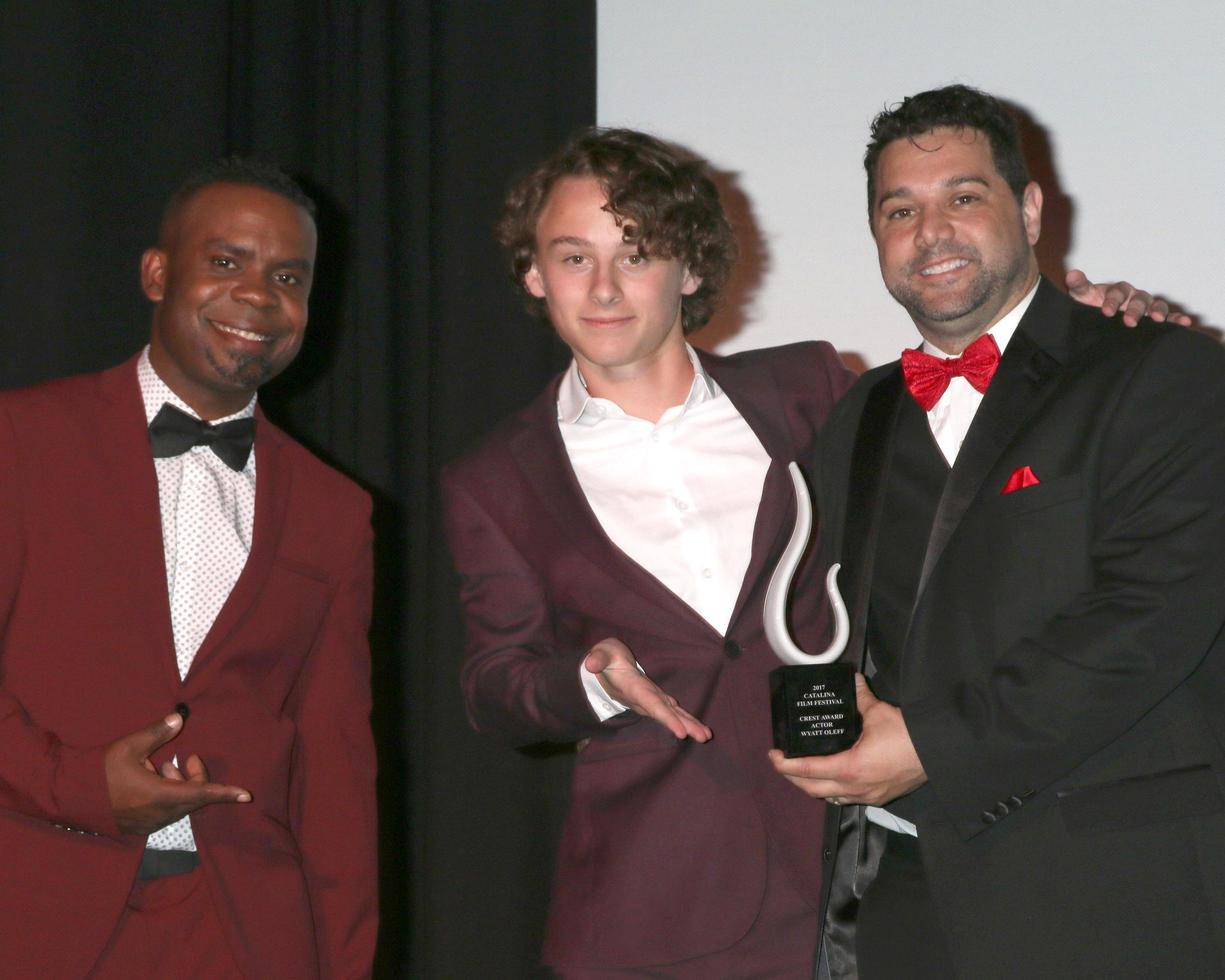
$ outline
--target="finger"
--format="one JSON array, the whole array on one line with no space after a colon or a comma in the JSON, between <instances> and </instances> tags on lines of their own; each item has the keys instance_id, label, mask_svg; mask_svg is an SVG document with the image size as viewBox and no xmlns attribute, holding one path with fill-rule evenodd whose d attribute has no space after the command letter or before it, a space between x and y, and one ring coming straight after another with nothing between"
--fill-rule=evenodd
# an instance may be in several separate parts
<instances>
[{"instance_id":1,"label":"finger","mask_svg":"<svg viewBox=\"0 0 1225 980\"><path fill-rule=\"evenodd\" d=\"M1159 298L1154 298L1147 311L1147 315L1156 322L1164 322L1171 318L1169 306L1166 301Z\"/></svg>"},{"instance_id":2,"label":"finger","mask_svg":"<svg viewBox=\"0 0 1225 980\"><path fill-rule=\"evenodd\" d=\"M1185 327L1190 327L1192 324L1192 318L1187 314L1179 312L1169 312L1166 318L1168 322Z\"/></svg>"},{"instance_id":3,"label":"finger","mask_svg":"<svg viewBox=\"0 0 1225 980\"><path fill-rule=\"evenodd\" d=\"M874 695L863 674L857 672L855 676L856 705L859 713L862 716L875 704L880 700Z\"/></svg>"},{"instance_id":4,"label":"finger","mask_svg":"<svg viewBox=\"0 0 1225 980\"><path fill-rule=\"evenodd\" d=\"M1136 325L1145 314L1154 304L1154 299L1151 294L1141 290L1135 290L1126 302L1124 310L1124 322L1130 326Z\"/></svg>"},{"instance_id":5,"label":"finger","mask_svg":"<svg viewBox=\"0 0 1225 980\"><path fill-rule=\"evenodd\" d=\"M1128 304L1132 296L1136 295L1136 290L1127 281L1120 281L1109 286L1106 290L1100 312L1107 316L1113 316Z\"/></svg>"},{"instance_id":6,"label":"finger","mask_svg":"<svg viewBox=\"0 0 1225 980\"><path fill-rule=\"evenodd\" d=\"M183 765L183 770L189 780L198 783L207 783L209 779L207 769L198 754L192 753L185 761Z\"/></svg>"},{"instance_id":7,"label":"finger","mask_svg":"<svg viewBox=\"0 0 1225 980\"><path fill-rule=\"evenodd\" d=\"M160 768L160 775L165 779L172 781L180 782L185 779L182 773L171 761L165 761Z\"/></svg>"},{"instance_id":8,"label":"finger","mask_svg":"<svg viewBox=\"0 0 1225 980\"><path fill-rule=\"evenodd\" d=\"M1069 292L1079 299L1082 292L1086 292L1092 289L1093 285L1082 271L1078 269L1069 269L1064 280Z\"/></svg>"},{"instance_id":9,"label":"finger","mask_svg":"<svg viewBox=\"0 0 1225 980\"><path fill-rule=\"evenodd\" d=\"M674 710L684 726L687 735L698 742L706 742L712 738L713 733L710 728L689 712L678 706L674 706Z\"/></svg>"},{"instance_id":10,"label":"finger","mask_svg":"<svg viewBox=\"0 0 1225 980\"><path fill-rule=\"evenodd\" d=\"M242 787L208 782L200 783L188 780L164 784L167 801L184 808L186 813L203 806L218 803L245 803L251 801L251 794Z\"/></svg>"},{"instance_id":11,"label":"finger","mask_svg":"<svg viewBox=\"0 0 1225 980\"><path fill-rule=\"evenodd\" d=\"M183 719L176 711L142 729L132 733L121 740L126 743L126 749L143 759L150 755L159 747L167 743L177 736L182 729Z\"/></svg>"}]
</instances>

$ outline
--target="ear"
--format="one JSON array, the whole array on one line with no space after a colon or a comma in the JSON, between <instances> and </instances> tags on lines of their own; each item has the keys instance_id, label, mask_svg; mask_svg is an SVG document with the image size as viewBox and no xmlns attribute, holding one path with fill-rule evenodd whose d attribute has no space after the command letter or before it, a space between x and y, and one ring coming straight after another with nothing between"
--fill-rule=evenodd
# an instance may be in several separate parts
<instances>
[{"instance_id":1,"label":"ear","mask_svg":"<svg viewBox=\"0 0 1225 980\"><path fill-rule=\"evenodd\" d=\"M1023 223L1027 233L1028 242L1032 247L1039 240L1041 228L1041 216L1043 200L1041 189L1037 183L1031 181L1024 190L1021 205Z\"/></svg>"},{"instance_id":2,"label":"ear","mask_svg":"<svg viewBox=\"0 0 1225 980\"><path fill-rule=\"evenodd\" d=\"M167 254L158 248L149 248L142 255L140 266L140 274L141 288L148 299L153 302L161 302L165 294L165 280L167 261Z\"/></svg>"},{"instance_id":3,"label":"ear","mask_svg":"<svg viewBox=\"0 0 1225 980\"><path fill-rule=\"evenodd\" d=\"M523 277L524 286L531 295L539 299L546 299L546 292L542 278L534 260L532 264Z\"/></svg>"},{"instance_id":4,"label":"ear","mask_svg":"<svg viewBox=\"0 0 1225 980\"><path fill-rule=\"evenodd\" d=\"M691 295L699 289L702 283L702 278L694 275L685 267L681 293L683 295Z\"/></svg>"}]
</instances>

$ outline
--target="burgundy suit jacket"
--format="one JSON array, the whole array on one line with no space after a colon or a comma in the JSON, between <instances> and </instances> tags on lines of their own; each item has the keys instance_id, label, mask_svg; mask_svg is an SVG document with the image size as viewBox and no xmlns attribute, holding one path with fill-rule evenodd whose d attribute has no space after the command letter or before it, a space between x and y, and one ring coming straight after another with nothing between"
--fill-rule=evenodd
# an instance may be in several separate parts
<instances>
[{"instance_id":1,"label":"burgundy suit jacket","mask_svg":"<svg viewBox=\"0 0 1225 980\"><path fill-rule=\"evenodd\" d=\"M751 560L726 637L616 547L604 533L577 483L557 429L557 380L531 405L502 425L487 443L443 474L449 538L460 577L467 641L461 684L474 728L517 745L547 740L588 740L578 753L552 897L544 954L550 965L631 968L703 955L733 945L750 929L764 896L768 844L782 859L795 887L817 909L823 865L823 806L778 777L766 758L771 742L767 672L779 664L764 640L761 611L765 588L794 522L794 493L785 468L792 459L808 460L815 432L852 378L828 344L808 343L723 357L702 354L703 363L749 423L771 458L755 527ZM679 742L660 725L630 713L600 724L582 691L579 670L586 651L608 636L623 639L648 675L712 728L709 743ZM793 628L801 645L820 645L826 630L824 604L806 566L798 575Z\"/></svg>"},{"instance_id":2,"label":"burgundy suit jacket","mask_svg":"<svg viewBox=\"0 0 1225 980\"><path fill-rule=\"evenodd\" d=\"M133 359L115 369L0 394L0 856L0 977L77 977L86 975L120 919L145 839L120 833L112 820L102 757L106 744L165 715L181 700L192 710L184 730L153 761L200 753L213 780L250 789L251 804L206 806L191 817L204 874L237 962L251 977L356 977L369 973L376 931L374 756L369 723L368 624L372 577L368 498L260 416L255 449L258 479L253 547L245 568L182 682L177 672L165 577L157 483Z\"/></svg>"}]
</instances>

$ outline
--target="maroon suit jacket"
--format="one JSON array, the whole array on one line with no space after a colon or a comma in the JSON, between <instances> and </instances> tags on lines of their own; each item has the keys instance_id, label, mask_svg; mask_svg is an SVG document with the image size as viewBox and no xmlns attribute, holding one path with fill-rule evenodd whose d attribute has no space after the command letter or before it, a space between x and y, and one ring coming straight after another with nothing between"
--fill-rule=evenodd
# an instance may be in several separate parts
<instances>
[{"instance_id":1,"label":"maroon suit jacket","mask_svg":"<svg viewBox=\"0 0 1225 980\"><path fill-rule=\"evenodd\" d=\"M199 752L215 781L240 784L252 792L251 804L205 806L192 817L202 868L237 962L251 977L355 977L369 973L376 931L374 756L369 723L368 621L371 592L369 504L364 494L260 416L255 449L258 479L253 547L247 564L182 683L177 673L166 587L157 485L133 360L108 371L0 394L0 850L0 977L77 977L87 975L119 919L142 853L144 838L119 834L111 814L102 764L105 745L187 703L192 713L180 736L154 755L155 762Z\"/></svg>"},{"instance_id":2,"label":"maroon suit jacket","mask_svg":"<svg viewBox=\"0 0 1225 980\"><path fill-rule=\"evenodd\" d=\"M771 743L767 673L779 663L765 643L761 613L764 591L794 521L794 499L785 464L808 459L815 432L852 378L828 344L807 343L727 357L701 355L706 368L733 401L773 460L763 487L749 567L725 637L607 539L576 481L556 424L556 381L528 408L502 425L487 443L443 474L449 538L459 573L467 636L462 683L471 722L477 730L514 743L589 739L578 755L554 885L544 957L555 966L634 967L671 962L727 948L751 927L764 895L768 842L784 860L796 888L817 908L822 877L822 806L779 778L766 759ZM715 735L709 743L679 742L658 724L630 713L601 724L580 687L580 663L591 646L609 636L622 638L651 678L711 727ZM811 648L820 643L827 625L819 590L801 569L795 594L804 598L794 611L796 637Z\"/></svg>"}]
</instances>

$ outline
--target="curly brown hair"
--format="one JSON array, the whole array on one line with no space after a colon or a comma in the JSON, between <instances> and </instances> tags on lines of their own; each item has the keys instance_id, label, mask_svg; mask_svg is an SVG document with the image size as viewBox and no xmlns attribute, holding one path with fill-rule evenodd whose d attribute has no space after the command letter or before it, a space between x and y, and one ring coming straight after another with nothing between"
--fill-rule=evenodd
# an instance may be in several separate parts
<instances>
[{"instance_id":1,"label":"curly brown hair","mask_svg":"<svg viewBox=\"0 0 1225 980\"><path fill-rule=\"evenodd\" d=\"M736 242L706 162L643 132L620 128L590 127L580 132L532 172L513 185L495 229L498 241L508 250L512 277L527 298L530 310L544 316L544 302L528 293L523 280L535 257L537 223L552 188L561 177L596 177L607 196L606 208L618 222L625 242L636 244L642 256L679 259L702 283L696 291L682 298L682 324L685 335L704 325L715 312L717 295L726 283L736 256Z\"/></svg>"}]
</instances>

